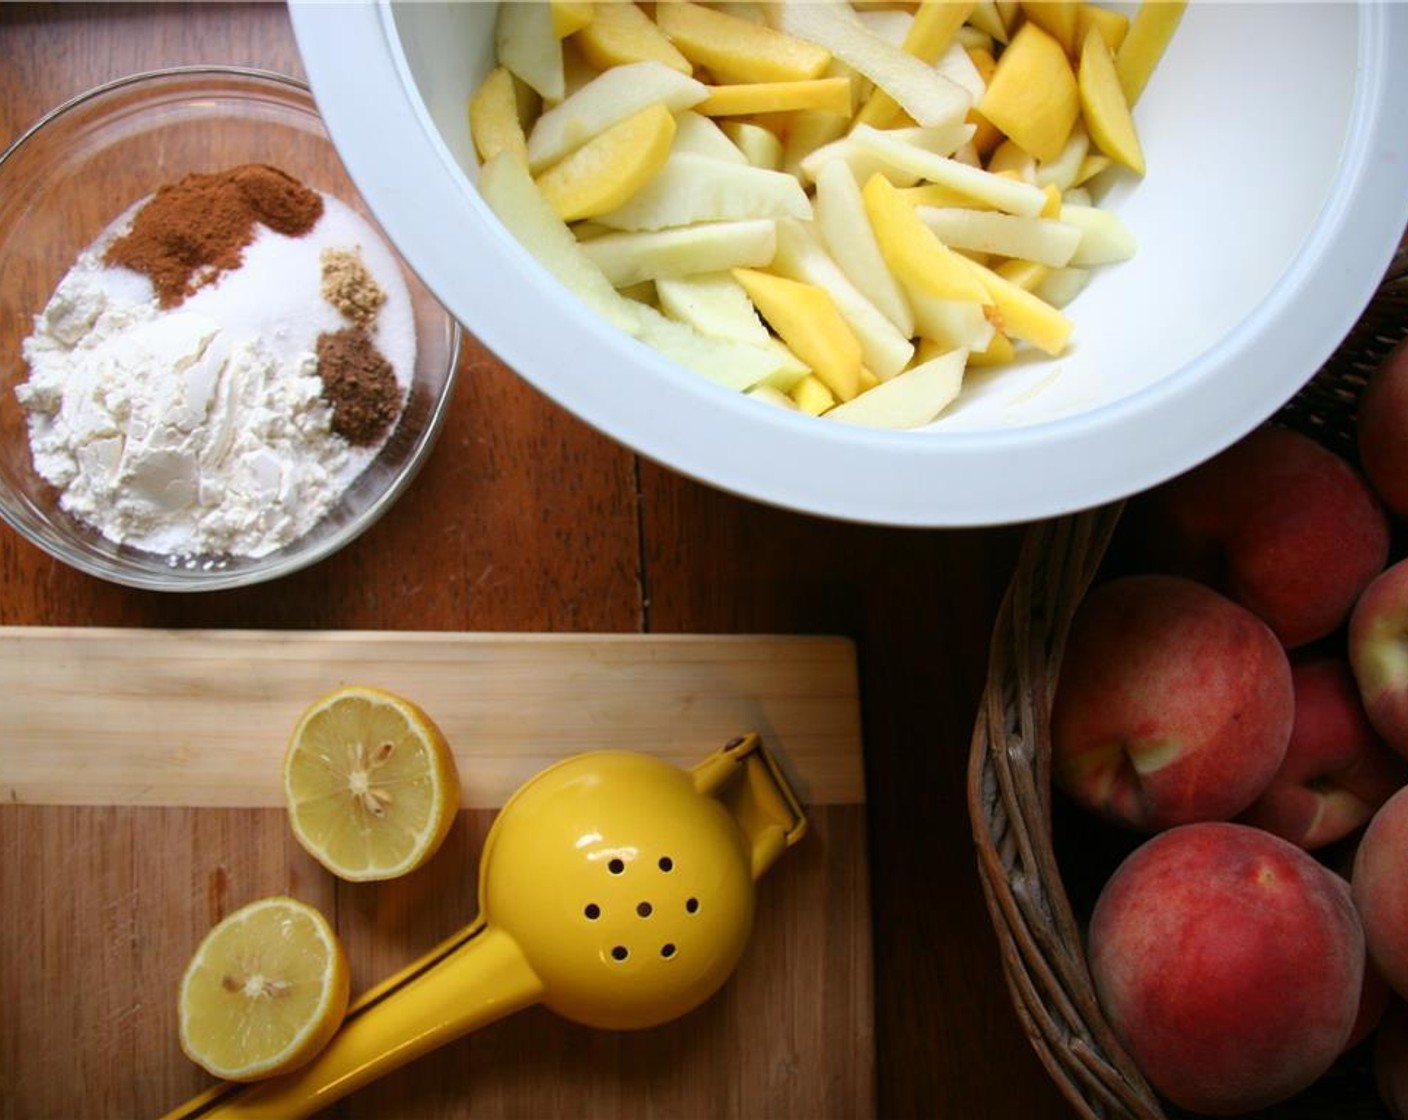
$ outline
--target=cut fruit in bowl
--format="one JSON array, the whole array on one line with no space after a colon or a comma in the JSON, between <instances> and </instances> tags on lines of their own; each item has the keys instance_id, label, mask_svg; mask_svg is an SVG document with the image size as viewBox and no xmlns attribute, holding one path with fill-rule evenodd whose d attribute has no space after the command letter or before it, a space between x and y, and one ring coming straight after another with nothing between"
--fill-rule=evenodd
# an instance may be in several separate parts
<instances>
[{"instance_id":1,"label":"cut fruit in bowl","mask_svg":"<svg viewBox=\"0 0 1408 1120\"><path fill-rule=\"evenodd\" d=\"M215 1076L229 1080L251 1081L294 1070L316 1056L340 1026L348 1004L350 985L347 958L331 926L316 909L294 899L280 896L258 900L227 916L205 936L182 977L179 995L179 1038L186 1056Z\"/></svg>"},{"instance_id":2,"label":"cut fruit in bowl","mask_svg":"<svg viewBox=\"0 0 1408 1120\"><path fill-rule=\"evenodd\" d=\"M452 753L443 734L426 713L410 701L373 686L346 686L332 691L310 706L297 721L285 758L283 778L291 825L299 842L332 873L349 881L391 879L420 867L436 852L452 825L459 806L459 781Z\"/></svg>"},{"instance_id":3,"label":"cut fruit in bowl","mask_svg":"<svg viewBox=\"0 0 1408 1120\"><path fill-rule=\"evenodd\" d=\"M1075 188L1103 165L1103 182L1083 188L1137 240L1138 254L1086 278L1066 271L1038 296L992 267L979 281L1006 326L1000 297L1049 347L1058 349L1060 318L1037 316L1039 298L1076 325L1059 358L1029 343L1019 360L975 336L984 326L929 297L921 340L964 334L976 369L942 413L913 432L819 422L800 409L770 408L710 374L741 369L738 362L710 363L682 345L654 348L620 311L637 277L623 267L612 284L580 260L589 244L619 267L627 249L653 251L659 281L660 240L622 229L578 242L527 245L516 236L528 205L504 185L542 171L509 176L477 153L465 109L496 65L496 4L381 3L350 8L295 0L289 11L302 58L330 131L390 237L482 346L560 405L638 454L688 477L771 505L867 523L936 527L1023 522L1126 497L1184 471L1244 435L1303 385L1356 319L1382 275L1408 214L1401 152L1408 119L1400 112L1408 71L1391 63L1408 39L1408 6L1388 4L1190 4L1137 103L1136 122L1147 178L1093 154L1089 129L1034 171ZM881 153L855 139L896 130L867 100L844 137L846 162L870 164L894 150L946 191L904 196L913 204L956 209L952 187L977 180L1026 212L1014 216L1076 225L1046 211L1043 188L902 142ZM746 376L770 399L826 388L756 359ZM699 117L708 100L677 113L691 156L723 148ZM910 106L929 118L914 87L940 88L936 68L907 55ZM998 50L969 53L959 79L995 83ZM537 119L538 148L565 135L566 114L555 104ZM878 74L897 52L848 49L851 60ZM556 277L559 270L596 277L586 304ZM1110 125L1108 67L1086 95ZM841 5L781 4L811 26ZM691 79L657 58L661 83L688 90ZM1247 52L1247 42L1275 41L1275 52ZM1087 269L1084 254L1048 268ZM506 194L517 205L506 219L497 211ZM1245 158L1249 136L1257 137L1257 159ZM998 5L1014 12L1059 7ZM1221 267L1235 245L1236 268ZM767 267L734 259L726 267Z\"/></svg>"}]
</instances>

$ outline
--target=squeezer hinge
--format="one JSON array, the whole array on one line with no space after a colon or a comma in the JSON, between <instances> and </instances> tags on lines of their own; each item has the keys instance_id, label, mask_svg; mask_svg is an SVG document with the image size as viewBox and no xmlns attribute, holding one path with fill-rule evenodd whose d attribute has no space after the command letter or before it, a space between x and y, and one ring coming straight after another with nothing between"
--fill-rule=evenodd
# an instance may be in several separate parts
<instances>
[{"instance_id":1,"label":"squeezer hinge","mask_svg":"<svg viewBox=\"0 0 1408 1120\"><path fill-rule=\"evenodd\" d=\"M752 844L752 878L759 879L782 854L806 833L807 819L801 802L778 762L766 748L759 733L750 732L733 739L695 766L691 772L696 787L700 792L716 798L727 807Z\"/></svg>"}]
</instances>

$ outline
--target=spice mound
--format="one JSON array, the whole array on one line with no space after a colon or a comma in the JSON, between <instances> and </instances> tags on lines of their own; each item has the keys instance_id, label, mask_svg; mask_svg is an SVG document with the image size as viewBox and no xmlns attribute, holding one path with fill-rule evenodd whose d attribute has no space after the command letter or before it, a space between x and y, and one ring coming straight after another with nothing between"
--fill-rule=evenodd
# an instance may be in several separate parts
<instances>
[{"instance_id":1,"label":"spice mound","mask_svg":"<svg viewBox=\"0 0 1408 1120\"><path fill-rule=\"evenodd\" d=\"M218 174L190 174L177 182L163 186L135 216L129 231L111 243L104 254L103 263L127 267L147 275L154 285L161 308L170 308L225 271L240 267L244 248L255 239L257 224L293 238L308 234L324 211L322 196L276 168L251 163Z\"/></svg>"},{"instance_id":2,"label":"spice mound","mask_svg":"<svg viewBox=\"0 0 1408 1120\"><path fill-rule=\"evenodd\" d=\"M411 380L416 348L410 295L395 259L367 222L340 200L309 188L276 168L251 164L171 182L118 216L65 274L23 345L30 376L15 392L26 413L35 470L60 491L60 506L116 543L175 558L264 556L308 533L372 461L399 419Z\"/></svg>"}]
</instances>

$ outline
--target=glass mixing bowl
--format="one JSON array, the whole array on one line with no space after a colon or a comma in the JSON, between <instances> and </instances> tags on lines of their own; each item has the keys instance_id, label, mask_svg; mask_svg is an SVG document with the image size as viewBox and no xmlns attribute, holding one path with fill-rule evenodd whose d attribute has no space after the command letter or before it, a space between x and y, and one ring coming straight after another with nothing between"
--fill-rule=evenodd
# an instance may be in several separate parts
<instances>
[{"instance_id":1,"label":"glass mixing bowl","mask_svg":"<svg viewBox=\"0 0 1408 1120\"><path fill-rule=\"evenodd\" d=\"M348 205L381 231L347 175L305 84L280 75L236 68L190 67L141 73L100 86L52 110L17 139L0 158L0 304L7 312L0 320L0 517L33 544L88 574L129 586L166 591L214 590L269 580L315 563L354 539L386 511L411 481L433 446L453 388L461 338L459 326L382 237L402 273L411 296L417 345L410 391L396 428L374 459L309 532L264 557L161 555L114 543L60 507L58 491L34 471L25 413L14 389L30 375L21 346L55 288L78 257L126 207L190 172L215 172L244 163L268 163Z\"/></svg>"}]
</instances>

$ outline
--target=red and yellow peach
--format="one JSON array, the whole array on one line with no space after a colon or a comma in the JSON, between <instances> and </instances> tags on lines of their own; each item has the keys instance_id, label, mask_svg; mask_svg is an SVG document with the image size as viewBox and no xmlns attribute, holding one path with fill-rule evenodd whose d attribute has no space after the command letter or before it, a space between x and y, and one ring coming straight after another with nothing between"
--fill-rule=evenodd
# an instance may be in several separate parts
<instances>
[{"instance_id":1,"label":"red and yellow peach","mask_svg":"<svg viewBox=\"0 0 1408 1120\"><path fill-rule=\"evenodd\" d=\"M1097 900L1089 930L1089 962L1098 998L1113 1028L1151 1084L1172 1103L1206 1115L1230 1115L1286 1100L1319 1079L1343 1051L1359 1012L1365 959L1363 931L1346 883L1300 848L1261 830L1235 823L1209 822L1173 828L1145 842L1120 865Z\"/></svg>"}]
</instances>

